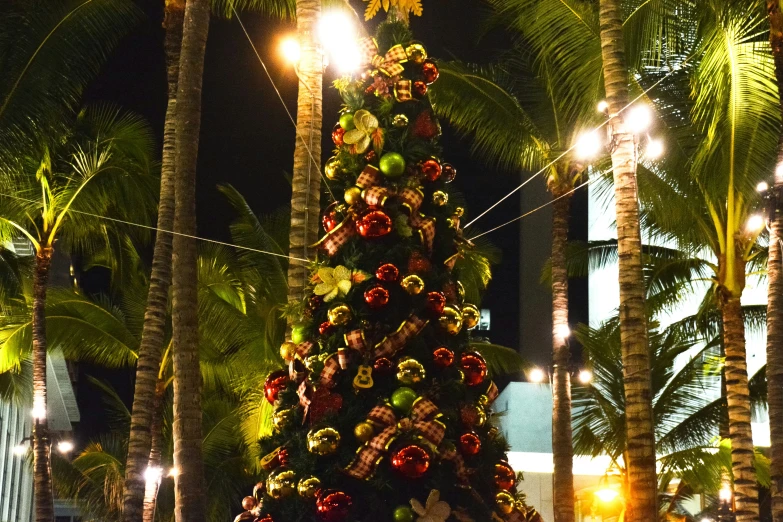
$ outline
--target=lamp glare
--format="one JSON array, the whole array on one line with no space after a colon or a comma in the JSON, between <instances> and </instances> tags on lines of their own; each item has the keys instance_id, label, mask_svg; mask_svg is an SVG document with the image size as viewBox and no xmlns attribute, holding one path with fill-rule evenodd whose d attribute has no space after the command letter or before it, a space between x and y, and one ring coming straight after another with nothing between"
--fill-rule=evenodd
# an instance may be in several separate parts
<instances>
[{"instance_id":1,"label":"lamp glare","mask_svg":"<svg viewBox=\"0 0 783 522\"><path fill-rule=\"evenodd\" d=\"M587 370L581 370L578 374L578 378L581 384L588 384L592 381L593 375L591 371Z\"/></svg>"},{"instance_id":2,"label":"lamp glare","mask_svg":"<svg viewBox=\"0 0 783 522\"><path fill-rule=\"evenodd\" d=\"M286 37L281 43L280 49L282 54L286 61L294 65L298 64L301 58L301 48L298 40L294 37Z\"/></svg>"},{"instance_id":3,"label":"lamp glare","mask_svg":"<svg viewBox=\"0 0 783 522\"><path fill-rule=\"evenodd\" d=\"M748 218L746 225L747 231L752 233L759 232L765 225L764 217L759 214L754 214Z\"/></svg>"},{"instance_id":4,"label":"lamp glare","mask_svg":"<svg viewBox=\"0 0 783 522\"><path fill-rule=\"evenodd\" d=\"M624 119L629 131L635 134L645 131L650 125L652 121L652 115L648 105L636 105L629 110Z\"/></svg>"},{"instance_id":5,"label":"lamp glare","mask_svg":"<svg viewBox=\"0 0 783 522\"><path fill-rule=\"evenodd\" d=\"M597 111L601 113L605 113L608 109L608 104L604 99L597 104Z\"/></svg>"},{"instance_id":6,"label":"lamp glare","mask_svg":"<svg viewBox=\"0 0 783 522\"><path fill-rule=\"evenodd\" d=\"M601 501L606 503L611 502L618 497L619 493L616 489L610 488L603 488L595 491L596 498L597 496Z\"/></svg>"},{"instance_id":7,"label":"lamp glare","mask_svg":"<svg viewBox=\"0 0 783 522\"><path fill-rule=\"evenodd\" d=\"M601 143L598 135L596 131L583 133L578 139L575 148L576 156L581 159L587 159L595 157L598 153L601 147Z\"/></svg>"},{"instance_id":8,"label":"lamp glare","mask_svg":"<svg viewBox=\"0 0 783 522\"><path fill-rule=\"evenodd\" d=\"M664 147L662 141L658 139L650 139L647 144L645 151L647 158L652 159L656 159L662 156L664 151Z\"/></svg>"},{"instance_id":9,"label":"lamp glare","mask_svg":"<svg viewBox=\"0 0 783 522\"><path fill-rule=\"evenodd\" d=\"M74 444L70 441L60 441L57 446L58 451L62 454L66 454L71 452L74 448Z\"/></svg>"},{"instance_id":10,"label":"lamp glare","mask_svg":"<svg viewBox=\"0 0 783 522\"><path fill-rule=\"evenodd\" d=\"M762 181L757 184L756 189L759 192L766 192L769 188L768 182Z\"/></svg>"},{"instance_id":11,"label":"lamp glare","mask_svg":"<svg viewBox=\"0 0 783 522\"><path fill-rule=\"evenodd\" d=\"M163 472L161 467L152 466L147 468L144 472L144 478L146 483L149 484L159 483L161 479Z\"/></svg>"},{"instance_id":12,"label":"lamp glare","mask_svg":"<svg viewBox=\"0 0 783 522\"><path fill-rule=\"evenodd\" d=\"M534 368L529 372L528 376L528 380L533 383L540 383L544 381L545 375L542 370L538 368Z\"/></svg>"},{"instance_id":13,"label":"lamp glare","mask_svg":"<svg viewBox=\"0 0 783 522\"><path fill-rule=\"evenodd\" d=\"M19 456L20 456L24 455L27 451L27 446L23 444L19 444L15 446L14 445L13 451L14 455Z\"/></svg>"}]
</instances>

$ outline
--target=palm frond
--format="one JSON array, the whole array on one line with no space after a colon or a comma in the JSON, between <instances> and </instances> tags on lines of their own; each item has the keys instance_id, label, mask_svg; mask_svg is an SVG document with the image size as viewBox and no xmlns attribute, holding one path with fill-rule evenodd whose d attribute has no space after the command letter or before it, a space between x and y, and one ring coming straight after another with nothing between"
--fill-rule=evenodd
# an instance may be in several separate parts
<instances>
[{"instance_id":1,"label":"palm frond","mask_svg":"<svg viewBox=\"0 0 783 522\"><path fill-rule=\"evenodd\" d=\"M481 354L486 361L490 376L514 375L531 368L530 363L520 356L518 352L510 348L489 343L479 342L474 342L469 346L474 350Z\"/></svg>"}]
</instances>

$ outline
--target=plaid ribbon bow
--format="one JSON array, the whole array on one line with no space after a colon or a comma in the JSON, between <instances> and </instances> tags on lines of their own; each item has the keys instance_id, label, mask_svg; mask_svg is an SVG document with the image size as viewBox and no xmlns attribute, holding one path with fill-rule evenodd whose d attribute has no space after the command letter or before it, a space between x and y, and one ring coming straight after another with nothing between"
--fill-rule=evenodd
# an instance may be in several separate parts
<instances>
[{"instance_id":1,"label":"plaid ribbon bow","mask_svg":"<svg viewBox=\"0 0 783 522\"><path fill-rule=\"evenodd\" d=\"M414 430L422 437L437 447L444 437L446 428L444 424L437 419L439 413L435 404L428 400L420 397L414 404L409 417L403 418L398 421L393 409L387 405L377 406L371 410L367 420L377 426L384 426L383 430L359 449L355 458L345 469L348 475L360 479L367 479L371 477L379 463L388 451L391 444L402 431Z\"/></svg>"},{"instance_id":2,"label":"plaid ribbon bow","mask_svg":"<svg viewBox=\"0 0 783 522\"><path fill-rule=\"evenodd\" d=\"M407 62L408 58L403 46L398 44L389 49L383 56L379 55L377 43L372 37L363 38L359 43L361 60L361 66L371 66L376 70L390 77L396 76L404 72L404 68L401 64Z\"/></svg>"}]
</instances>

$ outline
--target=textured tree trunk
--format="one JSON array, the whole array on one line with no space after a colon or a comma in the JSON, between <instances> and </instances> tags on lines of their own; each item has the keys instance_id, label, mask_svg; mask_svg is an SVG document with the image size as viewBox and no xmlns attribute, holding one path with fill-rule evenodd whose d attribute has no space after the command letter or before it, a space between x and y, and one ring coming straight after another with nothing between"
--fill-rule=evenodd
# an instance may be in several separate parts
<instances>
[{"instance_id":1,"label":"textured tree trunk","mask_svg":"<svg viewBox=\"0 0 783 522\"><path fill-rule=\"evenodd\" d=\"M321 0L296 0L297 27L301 49L301 58L298 69L300 80L297 105L297 131L294 155L291 208L291 221L289 241L289 255L301 258L310 258L308 246L317 242L320 210L320 171L321 149L322 107L322 58L316 47L315 36L316 24L321 12ZM289 302L300 302L304 297L304 287L308 278L307 266L300 263L289 263L288 274Z\"/></svg>"},{"instance_id":2,"label":"textured tree trunk","mask_svg":"<svg viewBox=\"0 0 783 522\"><path fill-rule=\"evenodd\" d=\"M739 296L732 295L724 299L721 306L724 334L726 387L729 419L729 430L731 442L732 470L734 481L734 496L737 522L759 520L758 494L754 464L754 450L751 429L751 417L746 358L744 321Z\"/></svg>"},{"instance_id":3,"label":"textured tree trunk","mask_svg":"<svg viewBox=\"0 0 783 522\"><path fill-rule=\"evenodd\" d=\"M553 351L554 369L553 392L552 446L554 465L553 485L554 489L554 522L575 522L574 508L573 459L571 403L571 386L569 369L570 357L570 350L567 338L563 335L568 327L568 279L566 263L566 249L568 237L568 227L570 196L555 200L553 206L552 239L552 302L553 324ZM551 194L556 198L562 196L565 191L554 189Z\"/></svg>"},{"instance_id":4,"label":"textured tree trunk","mask_svg":"<svg viewBox=\"0 0 783 522\"><path fill-rule=\"evenodd\" d=\"M768 270L767 341L767 354L766 373L768 393L768 404L771 444L770 450L771 494L771 509L774 522L783 522L783 265L783 255L781 243L783 239L783 214L778 206L782 203L779 198L776 202L775 212L770 223ZM767 7L770 24L770 39L775 68L775 72L779 93L783 94L783 13L781 13L779 0L767 0ZM774 192L779 195L783 194L783 172L776 170ZM779 139L777 165L783 165L783 130ZM783 99L781 105L781 115L783 118Z\"/></svg>"},{"instance_id":5,"label":"textured tree trunk","mask_svg":"<svg viewBox=\"0 0 783 522\"><path fill-rule=\"evenodd\" d=\"M180 234L196 235L196 173L201 115L201 98L205 50L209 27L210 7L208 0L188 0L185 11L177 96L176 125L175 230L172 261L173 282L173 334L174 412L173 436L174 442L174 464L179 472L175 479L175 517L177 522L203 522L205 518L205 497L202 456L201 379L198 346L197 245L194 239Z\"/></svg>"},{"instance_id":6,"label":"textured tree trunk","mask_svg":"<svg viewBox=\"0 0 783 522\"><path fill-rule=\"evenodd\" d=\"M645 305L645 293L641 257L641 240L636 178L636 158L634 136L626 130L620 111L628 104L628 72L624 56L621 9L618 0L600 0L599 19L605 86L611 119L610 126L613 142L612 159L615 193L619 264L620 303L619 310L625 395L629 482L631 494L628 500L626 517L629 522L646 522L657 520L657 484L655 446L652 412L652 399Z\"/></svg>"},{"instance_id":7,"label":"textured tree trunk","mask_svg":"<svg viewBox=\"0 0 783 522\"><path fill-rule=\"evenodd\" d=\"M152 417L149 429L151 441L151 445L149 453L148 468L160 468L162 460L163 438L162 430L163 422L163 414L164 396L166 387L164 379L158 379L155 388ZM153 490L145 493L143 509L143 522L154 522L154 518L156 509L156 502L159 485L156 484Z\"/></svg>"},{"instance_id":8,"label":"textured tree trunk","mask_svg":"<svg viewBox=\"0 0 783 522\"><path fill-rule=\"evenodd\" d=\"M48 247L42 247L36 254L36 260L33 285L33 310L32 323L33 345L33 386L34 408L47 408L47 384L46 377L47 357L46 316L45 312L47 288L53 250ZM54 521L53 490L51 468L51 442L46 415L34 420L33 431L34 477L35 522L50 522Z\"/></svg>"},{"instance_id":9,"label":"textured tree trunk","mask_svg":"<svg viewBox=\"0 0 783 522\"><path fill-rule=\"evenodd\" d=\"M150 426L158 420L153 417L156 385L164 342L171 281L172 237L170 233L158 233L155 240L149 289L137 364L135 385L124 487L123 522L137 522L143 518L145 490L144 471L150 456L151 439ZM164 127L160 193L157 225L159 229L170 231L173 227L174 219L175 137L176 131L175 118L178 74L184 12L184 0L167 0L165 12L165 45L168 85L168 103Z\"/></svg>"}]
</instances>

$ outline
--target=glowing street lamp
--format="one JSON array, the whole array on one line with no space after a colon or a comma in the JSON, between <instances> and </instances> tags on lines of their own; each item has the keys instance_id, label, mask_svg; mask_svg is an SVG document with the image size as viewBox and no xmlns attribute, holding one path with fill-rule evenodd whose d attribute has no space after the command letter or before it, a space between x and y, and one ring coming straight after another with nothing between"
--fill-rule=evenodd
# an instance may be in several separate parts
<instances>
[{"instance_id":1,"label":"glowing street lamp","mask_svg":"<svg viewBox=\"0 0 783 522\"><path fill-rule=\"evenodd\" d=\"M564 325L559 325L556 329L556 335L561 338L566 339L570 337L571 335L571 331L568 325Z\"/></svg>"},{"instance_id":2,"label":"glowing street lamp","mask_svg":"<svg viewBox=\"0 0 783 522\"><path fill-rule=\"evenodd\" d=\"M297 66L301 58L301 49L300 44L297 38L290 35L281 41L280 48L281 53L286 61Z\"/></svg>"},{"instance_id":3,"label":"glowing street lamp","mask_svg":"<svg viewBox=\"0 0 783 522\"><path fill-rule=\"evenodd\" d=\"M607 112L609 105L608 107L608 102L604 100L601 100L597 105L597 111L601 113L603 113Z\"/></svg>"},{"instance_id":4,"label":"glowing street lamp","mask_svg":"<svg viewBox=\"0 0 783 522\"><path fill-rule=\"evenodd\" d=\"M578 376L579 382L583 384L588 384L592 381L593 375L591 371L583 369L583 370L579 371Z\"/></svg>"},{"instance_id":5,"label":"glowing street lamp","mask_svg":"<svg viewBox=\"0 0 783 522\"><path fill-rule=\"evenodd\" d=\"M57 446L58 451L62 454L67 454L74 450L74 444L70 441L60 441Z\"/></svg>"},{"instance_id":6,"label":"glowing street lamp","mask_svg":"<svg viewBox=\"0 0 783 522\"><path fill-rule=\"evenodd\" d=\"M769 188L768 182L762 181L757 184L756 189L757 191L761 193L766 192Z\"/></svg>"},{"instance_id":7,"label":"glowing street lamp","mask_svg":"<svg viewBox=\"0 0 783 522\"><path fill-rule=\"evenodd\" d=\"M598 131L592 131L581 134L577 140L575 147L575 152L578 159L589 159L595 157L601 149L601 141L597 132Z\"/></svg>"},{"instance_id":8,"label":"glowing street lamp","mask_svg":"<svg viewBox=\"0 0 783 522\"><path fill-rule=\"evenodd\" d=\"M537 368L533 368L528 375L528 380L533 383L540 383L544 381L545 377L545 373L541 369Z\"/></svg>"},{"instance_id":9,"label":"glowing street lamp","mask_svg":"<svg viewBox=\"0 0 783 522\"><path fill-rule=\"evenodd\" d=\"M746 228L747 232L752 233L756 233L762 230L765 225L765 221L763 216L759 214L754 214L749 217L746 224Z\"/></svg>"},{"instance_id":10,"label":"glowing street lamp","mask_svg":"<svg viewBox=\"0 0 783 522\"><path fill-rule=\"evenodd\" d=\"M13 451L14 455L18 456L22 456L26 454L28 450L28 447L24 444L19 444L15 446L14 445Z\"/></svg>"},{"instance_id":11,"label":"glowing street lamp","mask_svg":"<svg viewBox=\"0 0 783 522\"><path fill-rule=\"evenodd\" d=\"M645 151L645 156L649 159L656 159L662 156L664 152L664 147L662 141L658 139L648 139L647 145Z\"/></svg>"},{"instance_id":12,"label":"glowing street lamp","mask_svg":"<svg viewBox=\"0 0 783 522\"><path fill-rule=\"evenodd\" d=\"M43 397L35 397L33 403L33 407L31 411L32 417L37 421L44 420L46 417L46 406L45 401Z\"/></svg>"},{"instance_id":13,"label":"glowing street lamp","mask_svg":"<svg viewBox=\"0 0 783 522\"><path fill-rule=\"evenodd\" d=\"M646 130L650 125L652 121L652 115L648 105L637 105L631 108L625 116L624 120L629 131L635 134L638 134Z\"/></svg>"},{"instance_id":14,"label":"glowing street lamp","mask_svg":"<svg viewBox=\"0 0 783 522\"><path fill-rule=\"evenodd\" d=\"M346 13L338 11L323 14L318 23L318 38L323 48L331 57L333 62L341 72L351 72L359 68L361 58L357 40L357 29Z\"/></svg>"}]
</instances>

